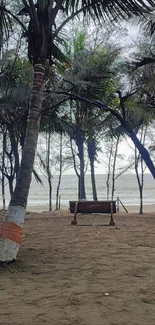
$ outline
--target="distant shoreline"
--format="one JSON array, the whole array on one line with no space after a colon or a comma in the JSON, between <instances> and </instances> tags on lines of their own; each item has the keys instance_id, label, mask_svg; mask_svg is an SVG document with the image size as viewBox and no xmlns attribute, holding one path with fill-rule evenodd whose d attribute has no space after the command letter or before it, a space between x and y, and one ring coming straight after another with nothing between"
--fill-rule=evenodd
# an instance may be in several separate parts
<instances>
[{"instance_id":1,"label":"distant shoreline","mask_svg":"<svg viewBox=\"0 0 155 325\"><path fill-rule=\"evenodd\" d=\"M28 205L27 208L27 212L33 212L40 213L49 211L48 206L49 205ZM139 213L139 205L126 205L124 204L126 209L127 209L129 213ZM150 205L144 204L144 213L148 213L153 212L155 213L155 204L148 204ZM64 205L61 206L61 211L68 211L69 207L69 203L68 206ZM125 212L122 206L120 204L120 212ZM55 204L53 204L53 210L51 211L55 211ZM2 210L2 206L0 206L0 210ZM7 210L7 207L6 208Z\"/></svg>"},{"instance_id":2,"label":"distant shoreline","mask_svg":"<svg viewBox=\"0 0 155 325\"><path fill-rule=\"evenodd\" d=\"M118 196L124 205L128 207L129 211L133 211L137 212L139 204L139 192L137 182L134 174L126 174L117 179L116 186L115 194L115 198ZM42 180L45 186L42 186L33 179L31 185L28 201L28 210L37 212L48 211L48 206L49 190L47 178L43 177ZM69 200L75 200L77 197L77 177L73 175L71 176L63 175L61 185L60 191L61 201L61 206L63 210L67 210L69 206ZM143 197L144 201L145 211L155 211L155 182L153 178L150 174L146 174L146 180L145 178ZM105 175L100 175L96 174L96 182L98 198L100 200L106 200L107 195L106 188L106 179ZM90 177L87 174L85 178L86 186L86 194L88 200L92 200L92 186ZM53 210L55 209L56 191L57 185L57 179L53 177L52 184L53 190L52 194L52 198ZM9 204L10 198L8 187L6 187L6 207ZM0 203L0 208L2 208L2 197Z\"/></svg>"},{"instance_id":3,"label":"distant shoreline","mask_svg":"<svg viewBox=\"0 0 155 325\"><path fill-rule=\"evenodd\" d=\"M27 211L30 212L37 212L42 213L40 212L48 211L48 207L47 205L37 206L30 206L30 204L27 208ZM139 206L137 205L125 205L125 206L127 209L129 213L134 213L132 212L138 213L139 211ZM155 212L155 204L151 204L153 205L144 205L144 213ZM63 207L60 209L65 211L69 209L65 206L61 206ZM124 212L123 208L121 206L120 208L120 212ZM55 205L53 210L54 211L55 209Z\"/></svg>"}]
</instances>

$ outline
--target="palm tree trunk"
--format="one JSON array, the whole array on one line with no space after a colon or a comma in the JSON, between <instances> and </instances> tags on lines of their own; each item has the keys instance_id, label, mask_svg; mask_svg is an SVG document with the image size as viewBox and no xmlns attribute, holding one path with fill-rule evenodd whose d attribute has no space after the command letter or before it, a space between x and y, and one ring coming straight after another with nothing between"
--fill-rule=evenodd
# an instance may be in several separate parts
<instances>
[{"instance_id":1,"label":"palm tree trunk","mask_svg":"<svg viewBox=\"0 0 155 325\"><path fill-rule=\"evenodd\" d=\"M139 191L140 203L139 210L139 214L143 214L143 184L141 184L140 177L138 169L139 161L141 158L139 153L137 157L137 150L135 147L135 169L138 185ZM143 178L143 175L142 176Z\"/></svg>"},{"instance_id":2,"label":"palm tree trunk","mask_svg":"<svg viewBox=\"0 0 155 325\"><path fill-rule=\"evenodd\" d=\"M114 200L115 186L115 177L116 165L118 150L118 146L119 144L120 134L117 138L115 149L114 158L113 164L112 179L112 192L111 199Z\"/></svg>"},{"instance_id":3,"label":"palm tree trunk","mask_svg":"<svg viewBox=\"0 0 155 325\"><path fill-rule=\"evenodd\" d=\"M62 163L63 165L62 156L62 131L60 134L60 160L59 164L60 162L59 169L59 173L58 182L56 194L56 210L60 209L59 208L59 194L61 181L62 175L62 166L63 168Z\"/></svg>"},{"instance_id":4,"label":"palm tree trunk","mask_svg":"<svg viewBox=\"0 0 155 325\"><path fill-rule=\"evenodd\" d=\"M81 200L85 199L84 200L86 199L85 184L85 180L84 171L83 163L84 162L80 161L80 198Z\"/></svg>"},{"instance_id":5,"label":"palm tree trunk","mask_svg":"<svg viewBox=\"0 0 155 325\"><path fill-rule=\"evenodd\" d=\"M52 211L52 180L51 182L52 177L50 167L50 157L51 149L50 151L51 147L51 125L49 122L49 127L47 137L47 150L46 148L47 154L47 173L49 188L49 211Z\"/></svg>"},{"instance_id":6,"label":"palm tree trunk","mask_svg":"<svg viewBox=\"0 0 155 325\"><path fill-rule=\"evenodd\" d=\"M155 179L155 167L148 151L140 141L137 137L135 132L132 129L129 123L122 118L119 113L111 109L108 110L120 121L120 122L123 127L126 131L128 135L129 135L135 146L138 150L142 157L146 165L150 171L154 179Z\"/></svg>"},{"instance_id":7,"label":"palm tree trunk","mask_svg":"<svg viewBox=\"0 0 155 325\"><path fill-rule=\"evenodd\" d=\"M87 140L87 147L88 155L90 163L91 174L91 178L92 188L94 202L95 201L99 200L97 198L97 191L96 186L95 173L94 166L96 155L96 142L94 138L90 136L89 136Z\"/></svg>"},{"instance_id":8,"label":"palm tree trunk","mask_svg":"<svg viewBox=\"0 0 155 325\"><path fill-rule=\"evenodd\" d=\"M41 112L43 96L43 89L45 73L45 69L44 65L40 64L36 64L34 67L34 71L33 86L31 92L29 106L29 114L27 123L27 127L23 150L21 163L14 192L11 199L5 219L1 225L0 230L0 261L5 262L11 261L16 259L17 255L20 245L22 237L22 231L26 209L33 168L37 143L40 124Z\"/></svg>"},{"instance_id":9,"label":"palm tree trunk","mask_svg":"<svg viewBox=\"0 0 155 325\"><path fill-rule=\"evenodd\" d=\"M94 161L90 161L91 176L92 189L93 195L93 200L96 201L98 200L97 195L96 183L95 176L94 165Z\"/></svg>"},{"instance_id":10,"label":"palm tree trunk","mask_svg":"<svg viewBox=\"0 0 155 325\"><path fill-rule=\"evenodd\" d=\"M138 185L139 191L140 203L139 210L139 214L143 214L143 195L144 179L144 168L143 159L141 155L138 153L137 155L137 150L135 146L135 169ZM138 168L140 162L141 172L140 170L141 175L140 176Z\"/></svg>"},{"instance_id":11,"label":"palm tree trunk","mask_svg":"<svg viewBox=\"0 0 155 325\"><path fill-rule=\"evenodd\" d=\"M143 212L143 190L142 185L139 190L140 192L140 207L139 214L141 214L142 216Z\"/></svg>"},{"instance_id":12,"label":"palm tree trunk","mask_svg":"<svg viewBox=\"0 0 155 325\"><path fill-rule=\"evenodd\" d=\"M72 140L70 136L70 144L71 150L73 161L73 166L78 179L78 200L80 200L80 175L78 171L76 163L75 154L73 148Z\"/></svg>"},{"instance_id":13,"label":"palm tree trunk","mask_svg":"<svg viewBox=\"0 0 155 325\"><path fill-rule=\"evenodd\" d=\"M114 110L109 107L108 106L108 111L119 120L121 124L127 133L130 137L136 147L141 155L146 165L150 171L154 179L155 179L155 167L148 151L144 146L139 140L136 135L136 134L133 130L128 122L124 120L124 119L118 112ZM102 104L101 106L98 106L103 108Z\"/></svg>"},{"instance_id":14,"label":"palm tree trunk","mask_svg":"<svg viewBox=\"0 0 155 325\"><path fill-rule=\"evenodd\" d=\"M113 149L113 143L112 141L110 148L109 154L108 165L108 171L106 184L107 190L107 200L109 200L110 192L110 184L111 170L111 164Z\"/></svg>"},{"instance_id":15,"label":"palm tree trunk","mask_svg":"<svg viewBox=\"0 0 155 325\"><path fill-rule=\"evenodd\" d=\"M140 195L140 214L143 214L143 196L144 180L144 162L142 156L140 157L141 171L141 180ZM145 142L145 138L146 134L144 134L144 144Z\"/></svg>"},{"instance_id":16,"label":"palm tree trunk","mask_svg":"<svg viewBox=\"0 0 155 325\"><path fill-rule=\"evenodd\" d=\"M49 211L52 211L52 185L51 178L48 178L49 188Z\"/></svg>"},{"instance_id":17,"label":"palm tree trunk","mask_svg":"<svg viewBox=\"0 0 155 325\"><path fill-rule=\"evenodd\" d=\"M19 171L19 157L18 144L18 140L15 136L14 132L11 129L10 135L10 139L13 150L15 162L15 168L14 166L15 172L15 177L16 175L16 179Z\"/></svg>"},{"instance_id":18,"label":"palm tree trunk","mask_svg":"<svg viewBox=\"0 0 155 325\"><path fill-rule=\"evenodd\" d=\"M130 137L133 142L134 143L136 147L139 151L143 158L143 159L145 162L153 177L155 178L155 167L151 159L148 151L147 150L139 140L134 132L132 132L131 134L130 132Z\"/></svg>"},{"instance_id":19,"label":"palm tree trunk","mask_svg":"<svg viewBox=\"0 0 155 325\"><path fill-rule=\"evenodd\" d=\"M11 177L11 175L8 179L9 182L9 186L10 196L14 195L13 194L13 183L14 177Z\"/></svg>"},{"instance_id":20,"label":"palm tree trunk","mask_svg":"<svg viewBox=\"0 0 155 325\"><path fill-rule=\"evenodd\" d=\"M5 193L5 174L4 176L5 170L5 159L6 143L6 132L3 128L3 146L2 151L3 149L2 156L2 196L3 206L3 210L6 210Z\"/></svg>"},{"instance_id":21,"label":"palm tree trunk","mask_svg":"<svg viewBox=\"0 0 155 325\"><path fill-rule=\"evenodd\" d=\"M79 157L80 163L80 178L79 182L80 188L79 193L80 191L80 199L86 199L85 183L85 179L84 164L84 154L83 141L80 141L82 142L78 144Z\"/></svg>"},{"instance_id":22,"label":"palm tree trunk","mask_svg":"<svg viewBox=\"0 0 155 325\"><path fill-rule=\"evenodd\" d=\"M80 174L78 177L78 200L80 200Z\"/></svg>"}]
</instances>

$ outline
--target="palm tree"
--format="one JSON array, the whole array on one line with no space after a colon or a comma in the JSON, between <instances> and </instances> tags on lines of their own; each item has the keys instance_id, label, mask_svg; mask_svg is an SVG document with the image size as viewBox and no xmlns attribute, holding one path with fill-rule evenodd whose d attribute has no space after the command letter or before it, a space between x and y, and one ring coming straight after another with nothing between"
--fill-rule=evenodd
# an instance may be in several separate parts
<instances>
[{"instance_id":1,"label":"palm tree","mask_svg":"<svg viewBox=\"0 0 155 325\"><path fill-rule=\"evenodd\" d=\"M118 68L116 62L120 53L120 49L115 45L100 43L95 45L95 48L88 48L85 44L85 34L80 32L74 40L74 56L72 62L71 68L67 70L65 77L65 81L72 85L72 93L88 98L93 99L111 100L113 93L117 88L120 81L117 74ZM103 118L102 114L93 109L91 105L85 105L84 103L74 102L70 100L70 107L76 118L74 118L73 139L75 142L78 150L79 166L79 177L78 175L80 189L79 192L79 199L86 199L84 171L85 161L85 154L84 145L86 144L90 165L93 199L97 201L97 193L95 177L95 162L97 159L98 144L99 136L103 130ZM65 84L65 89L68 87Z\"/></svg>"},{"instance_id":2,"label":"palm tree","mask_svg":"<svg viewBox=\"0 0 155 325\"><path fill-rule=\"evenodd\" d=\"M28 58L33 66L34 72L33 83L29 103L29 111L27 123L27 127L20 168L15 189L10 202L6 217L1 226L0 231L0 261L11 261L16 258L21 241L21 237L27 203L27 201L31 180L40 124L44 84L50 70L53 64L53 59L61 60L65 60L65 57L56 45L56 38L58 41L58 34L67 22L72 19L77 15L81 13L100 20L105 20L110 17L112 21L122 18L130 17L133 15L142 15L144 8L148 10L149 5L154 5L155 1L151 0L144 1L142 0L117 1L111 0L97 0L67 1L37 0L36 3L32 0L22 0L24 7L18 15L12 12L5 6L5 2L1 0L0 5L0 45L2 46L5 36L8 38L10 29L12 28L11 18L15 20L22 27L24 34L27 38L28 44ZM66 14L66 19L56 28L56 19L61 10ZM19 19L20 15L28 15L29 20L28 27Z\"/></svg>"}]
</instances>

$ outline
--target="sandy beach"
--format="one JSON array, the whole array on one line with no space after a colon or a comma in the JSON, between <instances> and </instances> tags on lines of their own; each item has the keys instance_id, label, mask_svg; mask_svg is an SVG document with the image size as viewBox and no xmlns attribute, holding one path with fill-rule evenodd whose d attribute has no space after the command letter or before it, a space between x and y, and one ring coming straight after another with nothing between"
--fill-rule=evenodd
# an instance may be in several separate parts
<instances>
[{"instance_id":1,"label":"sandy beach","mask_svg":"<svg viewBox=\"0 0 155 325\"><path fill-rule=\"evenodd\" d=\"M72 216L66 211L59 212L27 213L23 233L23 240L17 261L12 264L1 266L0 271L0 325L104 325L155 325L155 240L155 213L147 213L143 216L133 213L118 213L115 217L116 226L112 227L105 226L109 220L109 216L103 215L84 215L78 217L78 226L71 226Z\"/></svg>"}]
</instances>

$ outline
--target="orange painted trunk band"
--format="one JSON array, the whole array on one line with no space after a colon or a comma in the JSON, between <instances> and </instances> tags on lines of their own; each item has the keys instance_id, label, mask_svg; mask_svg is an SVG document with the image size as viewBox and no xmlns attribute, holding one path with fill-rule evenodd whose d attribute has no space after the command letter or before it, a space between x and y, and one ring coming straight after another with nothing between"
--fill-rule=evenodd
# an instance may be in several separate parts
<instances>
[{"instance_id":1,"label":"orange painted trunk band","mask_svg":"<svg viewBox=\"0 0 155 325\"><path fill-rule=\"evenodd\" d=\"M3 238L8 239L18 244L20 244L22 239L22 228L15 223L7 221L3 221L1 225L0 226L0 237Z\"/></svg>"}]
</instances>

